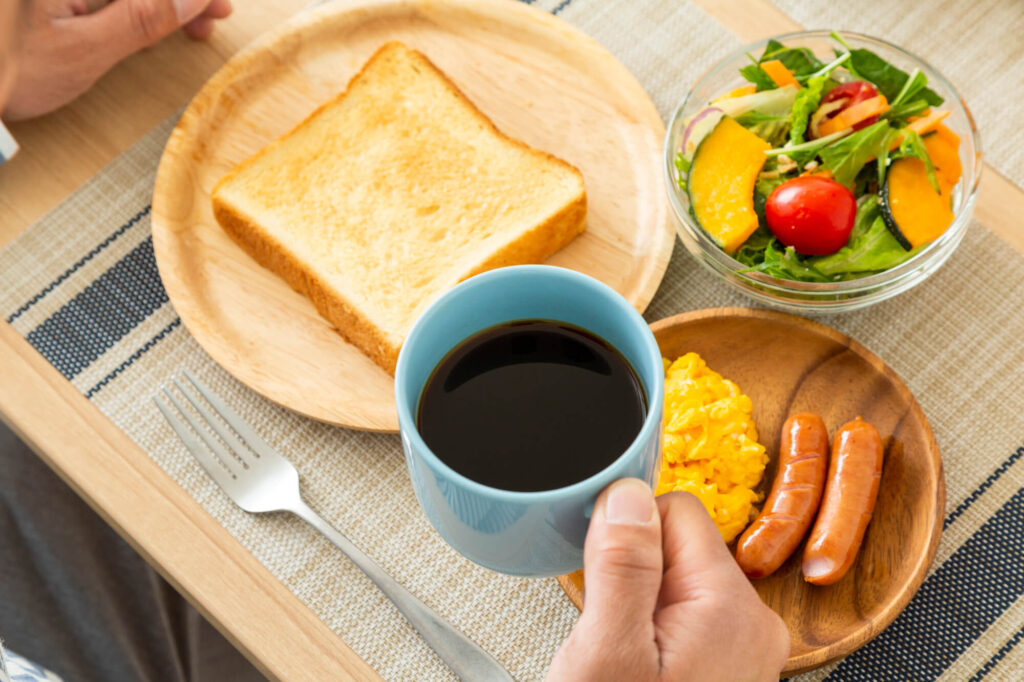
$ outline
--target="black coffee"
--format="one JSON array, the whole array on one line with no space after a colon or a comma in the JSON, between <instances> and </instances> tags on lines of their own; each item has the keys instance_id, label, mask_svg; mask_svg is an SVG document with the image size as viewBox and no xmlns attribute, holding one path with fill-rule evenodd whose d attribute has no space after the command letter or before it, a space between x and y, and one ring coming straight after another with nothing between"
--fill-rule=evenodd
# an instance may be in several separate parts
<instances>
[{"instance_id":1,"label":"black coffee","mask_svg":"<svg viewBox=\"0 0 1024 682\"><path fill-rule=\"evenodd\" d=\"M638 434L647 414L645 394L633 368L615 348L594 334L566 324L541 320L526 320L499 325L480 332L459 343L436 367L422 392L418 410L418 428L427 445L446 464L464 476L491 487L515 491L539 491L563 487L582 480L603 469L624 452Z\"/></svg>"}]
</instances>

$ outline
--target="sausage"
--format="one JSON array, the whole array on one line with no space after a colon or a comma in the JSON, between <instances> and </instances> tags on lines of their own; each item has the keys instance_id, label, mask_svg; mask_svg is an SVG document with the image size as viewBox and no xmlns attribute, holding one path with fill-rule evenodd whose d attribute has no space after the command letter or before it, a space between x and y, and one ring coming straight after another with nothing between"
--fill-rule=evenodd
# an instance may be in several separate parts
<instances>
[{"instance_id":1,"label":"sausage","mask_svg":"<svg viewBox=\"0 0 1024 682\"><path fill-rule=\"evenodd\" d=\"M809 529L820 502L825 481L829 447L827 430L821 418L817 414L804 413L791 416L783 425L777 472L769 495L759 515L741 536L737 546L736 559L740 567L749 578L763 578L777 570L795 550Z\"/></svg>"},{"instance_id":2,"label":"sausage","mask_svg":"<svg viewBox=\"0 0 1024 682\"><path fill-rule=\"evenodd\" d=\"M802 567L805 580L816 585L830 585L841 579L852 565L860 547L876 501L882 471L883 449L879 431L872 425L858 417L839 429L834 438L831 461L822 505L804 551Z\"/></svg>"}]
</instances>

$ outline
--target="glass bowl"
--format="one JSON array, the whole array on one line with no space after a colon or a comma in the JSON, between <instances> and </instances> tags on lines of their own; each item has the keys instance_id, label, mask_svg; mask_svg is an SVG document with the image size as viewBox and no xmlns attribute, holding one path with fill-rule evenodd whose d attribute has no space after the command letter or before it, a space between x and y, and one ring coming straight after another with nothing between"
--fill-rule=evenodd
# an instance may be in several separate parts
<instances>
[{"instance_id":1,"label":"glass bowl","mask_svg":"<svg viewBox=\"0 0 1024 682\"><path fill-rule=\"evenodd\" d=\"M908 73L918 67L928 79L928 86L946 100L940 108L952 110L944 123L961 137L960 156L963 172L960 182L952 190L954 221L943 234L913 258L886 271L856 279L824 283L795 281L776 278L760 272L742 272L745 266L723 251L699 226L692 214L689 196L679 188L675 157L680 148L686 120L713 99L736 87L749 84L739 75L739 68L750 63L746 53L761 55L768 39L748 45L728 56L703 75L675 110L667 130L664 151L664 165L667 190L681 241L695 258L722 279L751 298L775 307L796 312L841 312L868 306L907 290L925 280L951 256L966 232L976 197L982 164L979 134L968 108L951 84L931 66L896 46L879 39L859 34L843 32L842 36L852 48L866 48ZM788 47L807 47L826 63L835 58L832 49L836 44L826 31L802 31L774 37Z\"/></svg>"}]
</instances>

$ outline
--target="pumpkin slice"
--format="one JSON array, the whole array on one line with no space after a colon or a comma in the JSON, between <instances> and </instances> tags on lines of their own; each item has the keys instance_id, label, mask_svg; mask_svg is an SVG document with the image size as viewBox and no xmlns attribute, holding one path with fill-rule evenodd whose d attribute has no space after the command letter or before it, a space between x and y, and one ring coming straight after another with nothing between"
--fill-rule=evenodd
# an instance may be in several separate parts
<instances>
[{"instance_id":1,"label":"pumpkin slice","mask_svg":"<svg viewBox=\"0 0 1024 682\"><path fill-rule=\"evenodd\" d=\"M754 208L754 187L758 176L767 158L765 154L771 147L769 143L748 130L729 117L725 115L700 144L696 151L687 180L687 187L694 215L702 228L726 253L733 254L758 227L758 218Z\"/></svg>"},{"instance_id":2,"label":"pumpkin slice","mask_svg":"<svg viewBox=\"0 0 1024 682\"><path fill-rule=\"evenodd\" d=\"M962 175L962 167L959 155L959 138L950 131L946 134L937 130L923 138L924 144L935 169L938 178L946 182L951 187L956 185ZM947 131L949 129L942 126Z\"/></svg>"},{"instance_id":3,"label":"pumpkin slice","mask_svg":"<svg viewBox=\"0 0 1024 682\"><path fill-rule=\"evenodd\" d=\"M951 186L944 177L939 176L940 193L935 192L929 180L924 162L919 159L907 157L894 161L889 168L881 196L882 200L881 211L886 225L903 247L909 249L926 244L941 236L953 221L954 215L952 209Z\"/></svg>"}]
</instances>

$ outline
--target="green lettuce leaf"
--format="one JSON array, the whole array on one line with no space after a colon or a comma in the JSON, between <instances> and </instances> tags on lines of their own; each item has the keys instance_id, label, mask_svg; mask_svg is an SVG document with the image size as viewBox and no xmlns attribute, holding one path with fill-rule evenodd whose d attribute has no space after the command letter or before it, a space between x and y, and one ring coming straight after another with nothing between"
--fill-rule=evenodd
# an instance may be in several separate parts
<instances>
[{"instance_id":1,"label":"green lettuce leaf","mask_svg":"<svg viewBox=\"0 0 1024 682\"><path fill-rule=\"evenodd\" d=\"M808 258L807 263L823 274L834 280L850 279L870 273L888 269L904 262L918 253L920 248L910 251L905 250L888 230L880 214L879 200L876 194L862 196L857 203L857 214L848 244L833 254Z\"/></svg>"},{"instance_id":2,"label":"green lettuce leaf","mask_svg":"<svg viewBox=\"0 0 1024 682\"><path fill-rule=\"evenodd\" d=\"M790 141L792 145L799 145L805 141L804 135L807 129L810 116L816 111L821 101L824 87L830 77L827 73L810 79L803 88L799 90L796 96L790 118Z\"/></svg>"},{"instance_id":3,"label":"green lettuce leaf","mask_svg":"<svg viewBox=\"0 0 1024 682\"><path fill-rule=\"evenodd\" d=\"M869 159L882 156L889 148L899 132L889 126L887 121L881 120L868 127L853 133L823 148L819 152L823 165L831 171L835 180L848 188Z\"/></svg>"},{"instance_id":4,"label":"green lettuce leaf","mask_svg":"<svg viewBox=\"0 0 1024 682\"><path fill-rule=\"evenodd\" d=\"M765 248L762 262L746 269L752 271L761 272L777 278L813 282L826 282L831 280L815 268L802 260L793 247L783 248L780 242L776 239L772 239Z\"/></svg>"},{"instance_id":5,"label":"green lettuce leaf","mask_svg":"<svg viewBox=\"0 0 1024 682\"><path fill-rule=\"evenodd\" d=\"M792 176L781 175L774 178L765 178L761 175L756 182L754 194L754 208L758 216L760 228L767 230L767 223L765 213L765 206L768 198L774 189L792 177ZM763 249L766 245L766 241L760 248ZM773 235L768 233L769 238Z\"/></svg>"},{"instance_id":6,"label":"green lettuce leaf","mask_svg":"<svg viewBox=\"0 0 1024 682\"><path fill-rule=\"evenodd\" d=\"M741 263L749 267L756 266L764 262L765 252L769 245L774 239L772 233L762 224L758 228L737 250L733 257Z\"/></svg>"},{"instance_id":7,"label":"green lettuce leaf","mask_svg":"<svg viewBox=\"0 0 1024 682\"><path fill-rule=\"evenodd\" d=\"M818 271L834 279L849 279L851 275L862 276L866 273L881 271L897 266L917 254L924 247L919 247L910 251L905 250L887 228L881 216L874 219L866 233L851 239L848 245L831 255L808 258L808 263Z\"/></svg>"}]
</instances>

